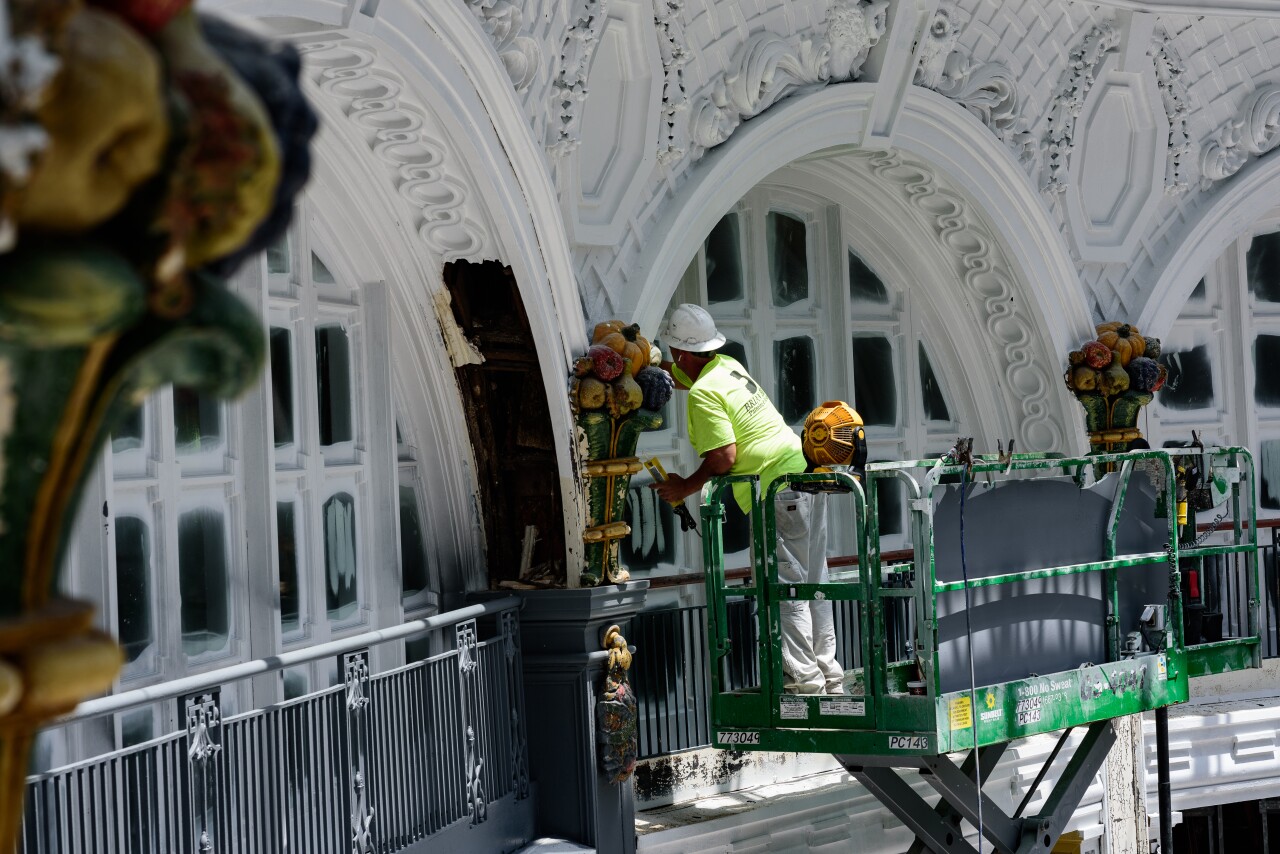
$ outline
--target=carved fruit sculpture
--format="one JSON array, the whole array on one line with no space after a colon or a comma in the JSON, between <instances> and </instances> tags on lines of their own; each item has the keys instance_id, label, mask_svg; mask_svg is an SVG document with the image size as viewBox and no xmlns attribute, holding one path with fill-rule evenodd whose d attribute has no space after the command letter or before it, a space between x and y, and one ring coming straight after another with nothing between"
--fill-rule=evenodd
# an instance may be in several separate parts
<instances>
[{"instance_id":1,"label":"carved fruit sculpture","mask_svg":"<svg viewBox=\"0 0 1280 854\"><path fill-rule=\"evenodd\" d=\"M1139 333L1136 327L1118 322L1103 323L1096 327L1099 342L1114 351L1119 360L1121 365L1127 365L1132 358L1144 355L1145 341Z\"/></svg>"},{"instance_id":2,"label":"carved fruit sculpture","mask_svg":"<svg viewBox=\"0 0 1280 854\"><path fill-rule=\"evenodd\" d=\"M36 114L50 137L46 155L24 191L15 216L20 225L46 231L77 232L92 228L121 210L135 188L159 169L170 133L161 87L162 73L156 54L147 42L112 14L86 8L74 16L66 27L61 69Z\"/></svg>"},{"instance_id":3,"label":"carved fruit sculpture","mask_svg":"<svg viewBox=\"0 0 1280 854\"><path fill-rule=\"evenodd\" d=\"M1113 353L1111 349L1099 341L1091 341L1084 344L1081 349L1084 362L1089 366L1096 369L1102 369L1108 367L1113 359Z\"/></svg>"},{"instance_id":4,"label":"carved fruit sculpture","mask_svg":"<svg viewBox=\"0 0 1280 854\"><path fill-rule=\"evenodd\" d=\"M192 5L193 0L91 0L91 4L107 10L122 18L138 31L149 36L156 34L177 14Z\"/></svg>"}]
</instances>

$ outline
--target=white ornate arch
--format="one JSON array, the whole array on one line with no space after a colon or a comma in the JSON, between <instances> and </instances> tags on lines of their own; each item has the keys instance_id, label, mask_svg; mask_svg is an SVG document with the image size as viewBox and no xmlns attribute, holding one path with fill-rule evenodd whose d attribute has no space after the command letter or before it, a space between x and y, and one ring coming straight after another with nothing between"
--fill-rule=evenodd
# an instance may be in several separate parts
<instances>
[{"instance_id":1,"label":"white ornate arch","mask_svg":"<svg viewBox=\"0 0 1280 854\"><path fill-rule=\"evenodd\" d=\"M1157 272L1156 282L1140 314L1138 327L1154 335L1167 335L1192 291L1217 258L1257 220L1280 205L1277 189L1280 184L1280 157L1274 154L1252 162L1228 180L1211 201L1185 228L1175 250Z\"/></svg>"},{"instance_id":2,"label":"white ornate arch","mask_svg":"<svg viewBox=\"0 0 1280 854\"><path fill-rule=\"evenodd\" d=\"M973 334L984 334L1003 363L1000 395L1020 445L1027 449L1084 450L1078 406L1061 383L1059 365L1066 353L1087 336L1093 325L1075 269L1060 231L1008 149L974 115L936 93L914 86L907 94L892 138L899 164L890 152L878 167L884 175L886 190L906 196L922 216L933 220L931 232L922 231L918 238L942 243L963 264L964 299L976 304L981 324L971 327ZM647 329L656 326L690 258L718 219L748 190L785 164L819 152L855 150L849 141L862 138L875 88L870 84L855 83L831 87L784 102L743 125L728 142L709 153L668 206L669 213L648 237L634 280L643 283L625 310ZM971 366L970 383L991 382L989 366Z\"/></svg>"},{"instance_id":3,"label":"white ornate arch","mask_svg":"<svg viewBox=\"0 0 1280 854\"><path fill-rule=\"evenodd\" d=\"M581 523L573 422L563 381L573 357L586 346L586 330L567 236L541 146L535 142L506 70L475 17L464 4L406 0L338 4L324 0L212 0L205 8L257 20L258 26L297 43L302 50L330 60L321 70L309 63L303 73L333 135L343 140L342 155L365 166L365 180L346 180L347 196L361 201L361 219L404 234L402 244L389 250L415 259L399 288L401 309L421 314L405 327L425 340L424 349L441 348L444 334L430 310L432 296L443 287L440 272L445 261L498 259L513 269L536 345L555 437L571 583L580 561ZM456 384L447 390L437 377L453 378L447 362L425 386L435 398L431 403L454 411L461 409ZM455 456L470 455L468 432L453 423L442 438ZM477 493L473 476L459 501Z\"/></svg>"}]
</instances>

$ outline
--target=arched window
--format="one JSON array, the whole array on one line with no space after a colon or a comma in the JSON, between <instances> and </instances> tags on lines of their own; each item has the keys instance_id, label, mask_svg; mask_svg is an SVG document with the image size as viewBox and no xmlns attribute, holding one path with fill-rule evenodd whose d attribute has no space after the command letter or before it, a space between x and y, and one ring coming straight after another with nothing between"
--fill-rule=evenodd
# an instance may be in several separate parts
<instances>
[{"instance_id":1,"label":"arched window","mask_svg":"<svg viewBox=\"0 0 1280 854\"><path fill-rule=\"evenodd\" d=\"M913 293L912 282L891 279L877 268L874 252L864 250L861 236L843 224L841 206L785 188L760 186L746 196L714 226L686 271L666 313L679 302L706 305L727 341L721 351L744 363L797 433L809 411L826 400L841 399L853 404L865 421L872 460L923 457L945 451L954 441L959 424L953 400L931 355L921 318L923 297ZM627 502L633 536L622 544L621 557L631 570L683 571L701 564L697 541L681 533L668 508L653 500L645 476L637 476ZM668 407L664 429L643 435L640 454L659 457L668 468L688 474L698 463L685 437L685 402L679 392ZM906 544L905 492L888 485L880 503L880 529L887 548ZM747 565L750 539L749 521L728 502L725 537L726 566ZM836 555L856 551L851 531L830 525L829 548Z\"/></svg>"}]
</instances>

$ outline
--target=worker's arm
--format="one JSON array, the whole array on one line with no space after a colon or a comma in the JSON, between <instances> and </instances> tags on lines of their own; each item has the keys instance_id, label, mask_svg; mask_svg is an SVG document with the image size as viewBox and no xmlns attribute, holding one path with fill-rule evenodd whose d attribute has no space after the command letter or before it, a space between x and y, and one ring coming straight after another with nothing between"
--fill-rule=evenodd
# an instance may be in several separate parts
<instances>
[{"instance_id":1,"label":"worker's arm","mask_svg":"<svg viewBox=\"0 0 1280 854\"><path fill-rule=\"evenodd\" d=\"M699 491L712 477L729 473L736 460L736 443L731 443L706 453L698 469L687 478L674 474L669 474L666 481L649 484L662 499L671 502L677 502Z\"/></svg>"},{"instance_id":2,"label":"worker's arm","mask_svg":"<svg viewBox=\"0 0 1280 854\"><path fill-rule=\"evenodd\" d=\"M689 386L685 384L677 377L672 369L674 363L668 360L661 360L658 366L669 374L672 378L676 389L684 390L688 390Z\"/></svg>"}]
</instances>

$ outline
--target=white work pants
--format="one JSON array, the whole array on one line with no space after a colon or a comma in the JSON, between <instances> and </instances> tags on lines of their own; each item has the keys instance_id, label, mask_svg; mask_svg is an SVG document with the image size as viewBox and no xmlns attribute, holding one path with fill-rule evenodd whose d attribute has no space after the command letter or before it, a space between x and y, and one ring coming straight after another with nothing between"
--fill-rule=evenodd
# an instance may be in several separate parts
<instances>
[{"instance_id":1,"label":"white work pants","mask_svg":"<svg viewBox=\"0 0 1280 854\"><path fill-rule=\"evenodd\" d=\"M786 691L807 694L842 693L843 670L835 658L836 644L832 603L828 600L780 602L783 665L786 675ZM784 490L777 493L775 499L778 575L781 583L814 583L827 581L825 496Z\"/></svg>"}]
</instances>

